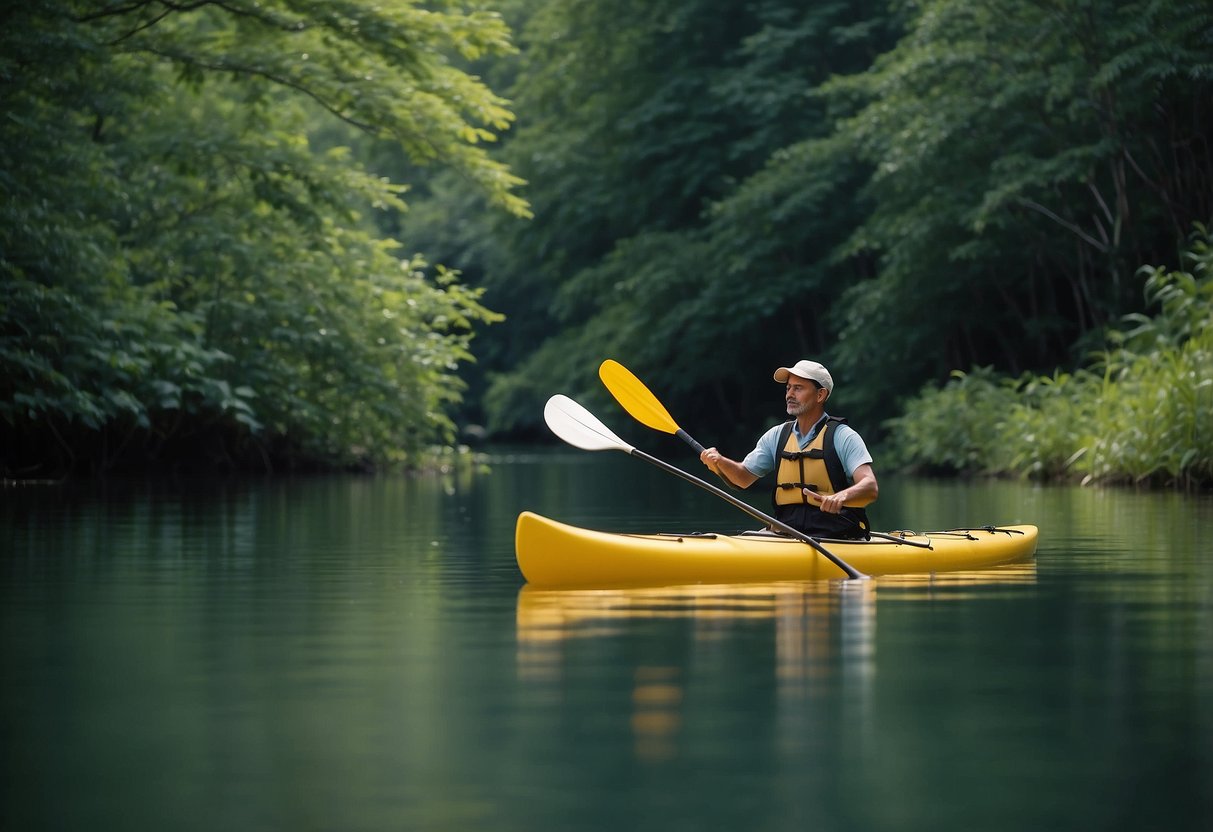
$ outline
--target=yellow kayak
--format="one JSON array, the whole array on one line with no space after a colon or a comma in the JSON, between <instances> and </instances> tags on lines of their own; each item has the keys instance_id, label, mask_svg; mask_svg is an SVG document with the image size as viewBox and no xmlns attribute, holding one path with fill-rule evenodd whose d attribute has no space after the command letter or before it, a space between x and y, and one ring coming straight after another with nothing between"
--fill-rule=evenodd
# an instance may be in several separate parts
<instances>
[{"instance_id":1,"label":"yellow kayak","mask_svg":"<svg viewBox=\"0 0 1213 832\"><path fill-rule=\"evenodd\" d=\"M846 578L844 571L804 542L780 535L762 532L735 534L623 534L594 531L565 524L525 511L517 520L515 546L518 565L529 584L539 587L603 587L716 583L742 583ZM1030 559L1035 553L1039 529L1031 524L928 532L898 531L866 541L821 541L830 552L868 576L975 570Z\"/></svg>"}]
</instances>

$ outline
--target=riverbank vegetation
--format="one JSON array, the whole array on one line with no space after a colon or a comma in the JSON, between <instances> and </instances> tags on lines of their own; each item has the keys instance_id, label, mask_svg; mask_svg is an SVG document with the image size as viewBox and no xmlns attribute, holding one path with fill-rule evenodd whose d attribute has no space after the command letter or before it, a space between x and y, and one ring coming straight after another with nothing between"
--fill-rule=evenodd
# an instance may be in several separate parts
<instances>
[{"instance_id":1,"label":"riverbank vegetation","mask_svg":"<svg viewBox=\"0 0 1213 832\"><path fill-rule=\"evenodd\" d=\"M1127 316L1145 314L1170 328L1159 277L1143 295L1139 266L1205 279L1179 255L1192 228L1213 218L1213 6L1185 0L942 0L809 4L786 0L538 0L125 2L34 0L0 12L0 281L0 468L6 477L155 465L244 468L413 464L430 448L471 436L543 438L542 402L554 392L573 395L614 425L625 419L597 381L597 364L611 356L637 372L696 435L739 454L784 411L770 370L805 356L826 362L839 383L831 406L881 447L894 435L927 445L926 410L965 404L953 419L991 425L982 407L1002 394L1038 404L1026 462L995 464L985 436L941 456L905 447L906 463L943 468L1135 480L1207 481L1206 425L1174 422L1139 462L1124 456L1124 432L1055 439L1080 414L1087 425L1128 430L1128 415L1086 411L1095 383L1131 385L1124 366L1153 353L1136 334L1106 345L1105 334Z\"/></svg>"},{"instance_id":2,"label":"riverbank vegetation","mask_svg":"<svg viewBox=\"0 0 1213 832\"><path fill-rule=\"evenodd\" d=\"M905 414L890 421L889 447L893 466L966 474L1014 475L1041 479L1191 485L1213 482L1213 240L1203 227L1194 234L1185 258L1188 270L1143 267L1146 297L1153 315L1129 315L1120 328L1109 331L1106 346L1087 365L1072 372L1010 378L984 367L969 373L957 372L944 387L928 386L908 403Z\"/></svg>"}]
</instances>

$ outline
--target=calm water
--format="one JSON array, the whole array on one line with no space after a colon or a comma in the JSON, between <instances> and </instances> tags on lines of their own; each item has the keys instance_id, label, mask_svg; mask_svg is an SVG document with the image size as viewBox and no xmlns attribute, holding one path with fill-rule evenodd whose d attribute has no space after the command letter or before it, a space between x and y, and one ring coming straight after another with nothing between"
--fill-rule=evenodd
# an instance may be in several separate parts
<instances>
[{"instance_id":1,"label":"calm water","mask_svg":"<svg viewBox=\"0 0 1213 832\"><path fill-rule=\"evenodd\" d=\"M0 720L3 761L0 825L4 830L537 830L854 830L1213 829L1213 498L1169 494L883 479L874 520L881 529L1035 521L1043 541L1034 564L984 573L849 583L563 593L525 589L513 559L513 521L522 508L596 528L648 531L743 528L748 519L714 498L623 454L567 452L500 456L489 475L426 478L342 478L107 486L103 489L7 488L0 492Z\"/></svg>"}]
</instances>

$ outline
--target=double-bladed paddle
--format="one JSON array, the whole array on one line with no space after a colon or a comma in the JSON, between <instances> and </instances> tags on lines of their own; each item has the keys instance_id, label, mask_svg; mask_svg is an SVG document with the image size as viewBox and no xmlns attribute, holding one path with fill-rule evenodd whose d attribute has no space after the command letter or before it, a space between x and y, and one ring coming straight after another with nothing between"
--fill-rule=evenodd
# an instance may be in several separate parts
<instances>
[{"instance_id":1,"label":"double-bladed paddle","mask_svg":"<svg viewBox=\"0 0 1213 832\"><path fill-rule=\"evenodd\" d=\"M851 578L867 577L829 551L816 539L762 512L730 494L695 476L633 447L616 435L591 413L572 399L558 394L549 399L544 410L545 421L554 434L572 446L588 451L619 450L641 459L702 488L725 500L765 524L809 545L837 566Z\"/></svg>"}]
</instances>

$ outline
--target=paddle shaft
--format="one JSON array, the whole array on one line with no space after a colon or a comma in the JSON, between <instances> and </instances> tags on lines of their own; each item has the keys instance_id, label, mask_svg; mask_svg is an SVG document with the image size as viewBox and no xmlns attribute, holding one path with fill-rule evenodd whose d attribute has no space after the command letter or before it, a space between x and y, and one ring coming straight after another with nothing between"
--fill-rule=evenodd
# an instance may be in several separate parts
<instances>
[{"instance_id":1,"label":"paddle shaft","mask_svg":"<svg viewBox=\"0 0 1213 832\"><path fill-rule=\"evenodd\" d=\"M678 428L675 433L677 437L683 440L693 448L697 454L701 454L706 448L688 434L684 429Z\"/></svg>"},{"instance_id":2,"label":"paddle shaft","mask_svg":"<svg viewBox=\"0 0 1213 832\"><path fill-rule=\"evenodd\" d=\"M633 455L702 488L727 501L756 519L802 542L808 544L842 570L848 577L854 579L868 577L833 554L814 538L762 512L723 490L681 469L634 448L630 448L628 452ZM694 442L685 433L680 431L688 441Z\"/></svg>"}]
</instances>

